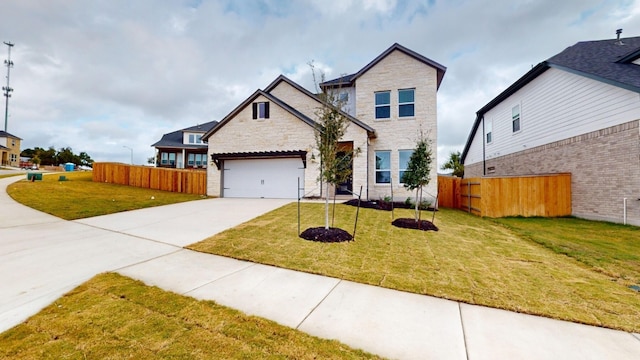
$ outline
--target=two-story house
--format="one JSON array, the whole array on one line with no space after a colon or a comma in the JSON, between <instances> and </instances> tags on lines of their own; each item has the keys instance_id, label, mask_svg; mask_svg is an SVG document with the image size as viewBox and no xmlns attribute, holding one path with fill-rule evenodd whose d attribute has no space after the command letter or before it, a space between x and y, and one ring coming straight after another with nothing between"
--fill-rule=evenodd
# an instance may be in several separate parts
<instances>
[{"instance_id":1,"label":"two-story house","mask_svg":"<svg viewBox=\"0 0 640 360\"><path fill-rule=\"evenodd\" d=\"M536 66L479 110L461 157L465 167L465 177L523 175L554 173L572 173L572 215L589 219L624 222L626 216L629 223L640 225L640 122L640 37L616 39L579 42Z\"/></svg>"},{"instance_id":2,"label":"two-story house","mask_svg":"<svg viewBox=\"0 0 640 360\"><path fill-rule=\"evenodd\" d=\"M159 141L151 145L156 149L156 167L179 168L206 168L208 163L207 156L207 144L202 140L202 136L216 125L218 121L212 121L172 132L163 135Z\"/></svg>"},{"instance_id":3,"label":"two-story house","mask_svg":"<svg viewBox=\"0 0 640 360\"><path fill-rule=\"evenodd\" d=\"M16 167L16 168L20 166L20 153L21 139L5 131L0 131L0 165L5 166Z\"/></svg>"},{"instance_id":4,"label":"two-story house","mask_svg":"<svg viewBox=\"0 0 640 360\"><path fill-rule=\"evenodd\" d=\"M356 73L319 84L323 88L337 93L345 103L343 110L350 122L341 145L346 149L361 149L360 155L352 159L352 179L334 190L340 194L359 193L362 186L363 198L376 199L391 195L402 200L416 195L406 191L400 181L416 142L421 134L429 139L434 153L437 146L437 92L446 70L444 66L398 44L394 44ZM202 139L207 141L209 156L215 165L208 168L208 195L227 197L255 197L288 198L324 196L319 180L319 155L315 147L316 114L322 103L316 95L284 76L280 76L263 90L258 90L222 119L219 124L205 134ZM437 174L434 160L429 186L425 190L426 197L435 197L437 192Z\"/></svg>"}]
</instances>

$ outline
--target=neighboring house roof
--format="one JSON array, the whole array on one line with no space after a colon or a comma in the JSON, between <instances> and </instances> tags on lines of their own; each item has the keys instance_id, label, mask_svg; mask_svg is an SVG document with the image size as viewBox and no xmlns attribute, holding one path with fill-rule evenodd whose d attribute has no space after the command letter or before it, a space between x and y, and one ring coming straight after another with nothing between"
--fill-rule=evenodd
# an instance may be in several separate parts
<instances>
[{"instance_id":1,"label":"neighboring house roof","mask_svg":"<svg viewBox=\"0 0 640 360\"><path fill-rule=\"evenodd\" d=\"M558 69L632 91L640 93L640 65L631 63L640 57L640 37L622 38L621 43L615 39L579 42L534 67L495 98L477 111L475 120L461 156L461 162L463 163L480 124L484 114L522 88L550 68Z\"/></svg>"},{"instance_id":2,"label":"neighboring house roof","mask_svg":"<svg viewBox=\"0 0 640 360\"><path fill-rule=\"evenodd\" d=\"M394 51L398 50L411 57L423 63L436 69L437 71L437 89L439 87L446 71L446 67L436 62L397 43L395 43L355 74L348 75L344 75L336 79L324 82L320 84L321 87L346 86L352 86L357 79Z\"/></svg>"},{"instance_id":3,"label":"neighboring house roof","mask_svg":"<svg viewBox=\"0 0 640 360\"><path fill-rule=\"evenodd\" d=\"M22 140L22 139L3 130L0 130L0 138L4 137L9 138L16 138L14 139Z\"/></svg>"},{"instance_id":4,"label":"neighboring house roof","mask_svg":"<svg viewBox=\"0 0 640 360\"><path fill-rule=\"evenodd\" d=\"M201 133L205 133L214 127L218 122L216 121L209 122L193 126L172 132L170 133L164 134L161 140L151 145L151 146L155 147L170 148L198 148L207 147L207 144L183 144L183 133L186 132Z\"/></svg>"},{"instance_id":5,"label":"neighboring house roof","mask_svg":"<svg viewBox=\"0 0 640 360\"><path fill-rule=\"evenodd\" d=\"M0 145L0 150L11 150L11 149L2 145Z\"/></svg>"},{"instance_id":6,"label":"neighboring house roof","mask_svg":"<svg viewBox=\"0 0 640 360\"><path fill-rule=\"evenodd\" d=\"M202 139L205 141L233 118L246 107L250 105L254 100L260 96L262 96L291 114L308 125L314 128L316 127L317 123L310 118L300 112L274 96L273 95L262 90L256 90L253 94L239 105L231 112L226 116L214 127L203 135Z\"/></svg>"},{"instance_id":7,"label":"neighboring house roof","mask_svg":"<svg viewBox=\"0 0 640 360\"><path fill-rule=\"evenodd\" d=\"M298 84L283 75L278 76L271 84L266 87L264 91L270 93L279 83L284 82L289 84L298 90L314 100L320 105L322 104L321 100L317 96ZM345 112L340 110L341 114L347 118L350 121L368 132L369 137L376 137L375 129L363 122Z\"/></svg>"}]
</instances>

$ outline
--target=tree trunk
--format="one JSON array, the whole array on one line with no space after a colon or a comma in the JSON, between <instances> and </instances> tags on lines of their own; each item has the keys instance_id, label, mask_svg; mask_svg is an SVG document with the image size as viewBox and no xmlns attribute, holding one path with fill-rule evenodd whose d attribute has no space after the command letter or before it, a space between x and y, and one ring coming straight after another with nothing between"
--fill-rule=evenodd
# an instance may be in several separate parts
<instances>
[{"instance_id":1,"label":"tree trunk","mask_svg":"<svg viewBox=\"0 0 640 360\"><path fill-rule=\"evenodd\" d=\"M329 229L329 184L330 183L326 182L325 205L325 229Z\"/></svg>"},{"instance_id":2,"label":"tree trunk","mask_svg":"<svg viewBox=\"0 0 640 360\"><path fill-rule=\"evenodd\" d=\"M415 219L417 223L419 216L418 212L419 210L419 205L420 201L419 196L419 188L416 188L416 195L415 212Z\"/></svg>"}]
</instances>

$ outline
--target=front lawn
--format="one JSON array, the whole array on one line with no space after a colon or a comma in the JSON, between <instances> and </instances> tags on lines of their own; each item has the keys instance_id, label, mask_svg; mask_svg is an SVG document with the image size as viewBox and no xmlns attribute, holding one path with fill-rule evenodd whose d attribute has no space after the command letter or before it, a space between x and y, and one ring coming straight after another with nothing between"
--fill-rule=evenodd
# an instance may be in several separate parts
<instances>
[{"instance_id":1,"label":"front lawn","mask_svg":"<svg viewBox=\"0 0 640 360\"><path fill-rule=\"evenodd\" d=\"M640 331L640 295L607 274L570 257L557 253L506 227L491 220L483 219L456 210L442 209L436 214L435 223L440 230L426 232L392 227L391 212L361 208L356 241L341 243L320 243L300 239L297 235L297 206L295 202L189 247L194 250L216 254L400 290L537 315L636 332ZM302 203L302 229L323 225L323 203ZM356 208L338 204L336 212L336 226L352 232ZM396 209L395 217L413 217L412 210ZM629 232L637 245L640 235L636 232ZM432 212L423 214L430 219Z\"/></svg>"},{"instance_id":2,"label":"front lawn","mask_svg":"<svg viewBox=\"0 0 640 360\"><path fill-rule=\"evenodd\" d=\"M42 181L29 182L25 179L11 184L7 187L7 193L15 200L27 206L67 220L72 220L119 212L206 198L200 195L176 193L114 184L92 182L92 172L67 172L65 173L44 174ZM64 176L67 181L60 181L60 176Z\"/></svg>"},{"instance_id":3,"label":"front lawn","mask_svg":"<svg viewBox=\"0 0 640 360\"><path fill-rule=\"evenodd\" d=\"M0 359L146 359L157 358L190 359L349 359L378 358L335 341L323 340L261 318L245 315L240 312L218 305L211 301L200 301L151 287L120 275L111 273L99 275L64 296L22 324L0 334Z\"/></svg>"},{"instance_id":4,"label":"front lawn","mask_svg":"<svg viewBox=\"0 0 640 360\"><path fill-rule=\"evenodd\" d=\"M506 226L523 237L531 240L557 253L571 257L589 266L595 271L603 273L612 280L626 286L635 285L640 285L640 227L571 218L512 218L495 219L495 221Z\"/></svg>"}]
</instances>

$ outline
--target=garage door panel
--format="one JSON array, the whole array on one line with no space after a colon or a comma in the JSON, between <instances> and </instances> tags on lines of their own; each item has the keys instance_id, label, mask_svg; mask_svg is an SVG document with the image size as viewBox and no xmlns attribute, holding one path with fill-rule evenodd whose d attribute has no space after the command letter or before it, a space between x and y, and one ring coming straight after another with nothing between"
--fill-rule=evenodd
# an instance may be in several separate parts
<instances>
[{"instance_id":1,"label":"garage door panel","mask_svg":"<svg viewBox=\"0 0 640 360\"><path fill-rule=\"evenodd\" d=\"M229 160L225 161L224 172L224 186L223 197L268 198L297 198L298 176L303 182L304 178L304 170L302 162L300 158L280 158L276 159L261 159Z\"/></svg>"}]
</instances>

